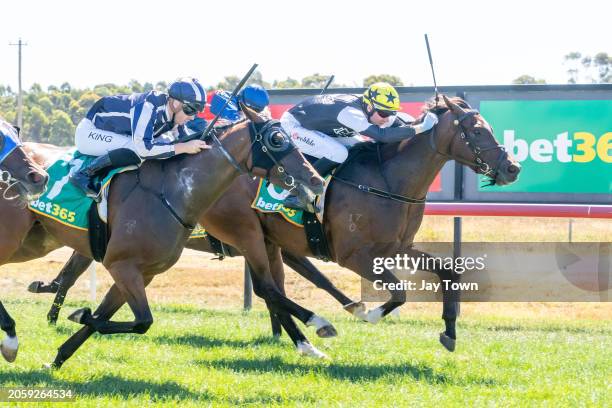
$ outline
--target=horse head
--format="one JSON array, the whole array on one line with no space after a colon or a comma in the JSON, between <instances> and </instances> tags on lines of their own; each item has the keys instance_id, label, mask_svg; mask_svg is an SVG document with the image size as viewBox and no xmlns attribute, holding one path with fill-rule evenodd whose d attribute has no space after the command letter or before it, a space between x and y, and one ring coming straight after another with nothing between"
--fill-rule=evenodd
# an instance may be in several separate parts
<instances>
[{"instance_id":1,"label":"horse head","mask_svg":"<svg viewBox=\"0 0 612 408\"><path fill-rule=\"evenodd\" d=\"M48 180L48 174L23 149L18 130L0 119L0 186L4 187L3 197L8 200L19 197L29 200L35 199L45 191ZM16 194L11 196L9 192L12 188L16 189Z\"/></svg>"},{"instance_id":2,"label":"horse head","mask_svg":"<svg viewBox=\"0 0 612 408\"><path fill-rule=\"evenodd\" d=\"M449 98L443 94L444 101L448 110L439 111L440 117L438 136L434 136L436 132L431 132L431 145L439 153L468 166L474 171L489 178L489 185L503 185L510 184L516 181L522 167L514 158L495 138L492 128L479 112L470 108L466 102L459 98ZM440 109L430 105L430 110Z\"/></svg>"},{"instance_id":3,"label":"horse head","mask_svg":"<svg viewBox=\"0 0 612 408\"><path fill-rule=\"evenodd\" d=\"M266 117L260 114L241 103L241 107L247 118L251 121L253 128L251 132L254 136L251 147L250 167L249 172L256 176L269 179L272 183L289 190L296 188L312 197L323 192L324 181L297 148L291 139L281 127L279 122Z\"/></svg>"}]
</instances>

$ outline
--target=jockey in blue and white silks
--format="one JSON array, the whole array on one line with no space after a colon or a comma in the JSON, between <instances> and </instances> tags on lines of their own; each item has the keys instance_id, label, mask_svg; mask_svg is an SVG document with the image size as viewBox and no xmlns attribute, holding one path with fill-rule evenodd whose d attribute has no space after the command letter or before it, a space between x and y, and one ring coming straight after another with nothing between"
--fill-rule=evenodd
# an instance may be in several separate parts
<instances>
[{"instance_id":1,"label":"jockey in blue and white silks","mask_svg":"<svg viewBox=\"0 0 612 408\"><path fill-rule=\"evenodd\" d=\"M184 126L188 121L193 120L196 114L204 109L206 101L206 92L199 82L192 78L184 78L169 85L167 94L155 91L125 95L119 95L104 97L97 101L77 127L75 138L77 148L81 153L99 157L88 166L75 173L69 180L76 186L82 189L88 196L96 198L99 193L96 187L91 185L90 179L104 170L135 164L140 164L142 160L153 159L164 159L183 153L194 154L208 147L205 142L198 140L181 143L172 143L178 134L185 131Z\"/></svg>"},{"instance_id":2,"label":"jockey in blue and white silks","mask_svg":"<svg viewBox=\"0 0 612 408\"><path fill-rule=\"evenodd\" d=\"M0 165L6 157L10 155L13 150L22 145L19 136L17 129L9 123L0 117Z\"/></svg>"}]
</instances>

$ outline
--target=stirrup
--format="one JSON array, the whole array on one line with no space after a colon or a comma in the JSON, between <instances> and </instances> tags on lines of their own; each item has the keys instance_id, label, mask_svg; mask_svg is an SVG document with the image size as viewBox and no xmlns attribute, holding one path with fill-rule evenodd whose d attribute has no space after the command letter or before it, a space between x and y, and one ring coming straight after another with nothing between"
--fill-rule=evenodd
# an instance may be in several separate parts
<instances>
[{"instance_id":1,"label":"stirrup","mask_svg":"<svg viewBox=\"0 0 612 408\"><path fill-rule=\"evenodd\" d=\"M301 210L308 212L314 213L316 210L313 204L312 203L304 204L299 200L297 196L288 196L283 202L283 206L286 208Z\"/></svg>"},{"instance_id":2,"label":"stirrup","mask_svg":"<svg viewBox=\"0 0 612 408\"><path fill-rule=\"evenodd\" d=\"M80 190L88 197L92 199L97 202L101 201L100 194L95 189L91 187L91 179L87 176L79 172L72 175L69 180L72 185L76 187Z\"/></svg>"}]
</instances>

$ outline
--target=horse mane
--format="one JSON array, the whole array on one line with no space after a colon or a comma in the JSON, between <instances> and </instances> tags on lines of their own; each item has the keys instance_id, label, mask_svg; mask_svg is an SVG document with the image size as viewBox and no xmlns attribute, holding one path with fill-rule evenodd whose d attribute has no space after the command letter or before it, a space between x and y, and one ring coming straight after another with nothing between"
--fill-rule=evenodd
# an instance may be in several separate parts
<instances>
[{"instance_id":1,"label":"horse mane","mask_svg":"<svg viewBox=\"0 0 612 408\"><path fill-rule=\"evenodd\" d=\"M449 110L449 109L444 102L440 103L440 102L436 103L435 97L433 97L426 101L425 105L422 110L424 112L431 112L437 115L439 115ZM472 109L470 105L463 99L457 96L455 97L448 97L449 100L454 103L465 109Z\"/></svg>"}]
</instances>

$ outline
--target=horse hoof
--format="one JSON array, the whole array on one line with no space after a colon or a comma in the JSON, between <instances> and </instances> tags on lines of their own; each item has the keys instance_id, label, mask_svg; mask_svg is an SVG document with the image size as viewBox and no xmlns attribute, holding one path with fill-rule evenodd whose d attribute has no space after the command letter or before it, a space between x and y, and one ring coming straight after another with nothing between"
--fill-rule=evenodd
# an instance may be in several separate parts
<instances>
[{"instance_id":1,"label":"horse hoof","mask_svg":"<svg viewBox=\"0 0 612 408\"><path fill-rule=\"evenodd\" d=\"M47 319L49 326L56 326L58 317L56 316L47 316Z\"/></svg>"},{"instance_id":2,"label":"horse hoof","mask_svg":"<svg viewBox=\"0 0 612 408\"><path fill-rule=\"evenodd\" d=\"M68 316L68 320L70 320L76 323L82 324L86 324L86 320L91 317L91 309L86 307L87 308L82 308L77 310Z\"/></svg>"},{"instance_id":3,"label":"horse hoof","mask_svg":"<svg viewBox=\"0 0 612 408\"><path fill-rule=\"evenodd\" d=\"M333 337L337 335L337 331L330 322L318 315L313 315L306 324L308 326L316 326L316 332L318 336L324 338Z\"/></svg>"},{"instance_id":4,"label":"horse hoof","mask_svg":"<svg viewBox=\"0 0 612 408\"><path fill-rule=\"evenodd\" d=\"M350 313L354 316L364 321L367 321L367 318L366 307L364 303L360 301L361 302L353 302L346 305L344 307L345 310Z\"/></svg>"},{"instance_id":5,"label":"horse hoof","mask_svg":"<svg viewBox=\"0 0 612 408\"><path fill-rule=\"evenodd\" d=\"M29 285L27 290L32 293L40 293L40 288L45 284L41 281L34 281Z\"/></svg>"},{"instance_id":6,"label":"horse hoof","mask_svg":"<svg viewBox=\"0 0 612 408\"><path fill-rule=\"evenodd\" d=\"M368 311L366 317L366 321L367 321L372 324L376 324L377 323L383 318L383 314L384 310L382 307L378 307L378 308Z\"/></svg>"},{"instance_id":7,"label":"horse hoof","mask_svg":"<svg viewBox=\"0 0 612 408\"><path fill-rule=\"evenodd\" d=\"M16 359L18 351L18 341L17 337L6 337L0 344L0 352L5 360L10 363L14 362Z\"/></svg>"},{"instance_id":8,"label":"horse hoof","mask_svg":"<svg viewBox=\"0 0 612 408\"><path fill-rule=\"evenodd\" d=\"M299 354L304 356L316 358L321 359L330 359L327 355L319 350L308 342L304 341L305 342L298 342L296 346Z\"/></svg>"},{"instance_id":9,"label":"horse hoof","mask_svg":"<svg viewBox=\"0 0 612 408\"><path fill-rule=\"evenodd\" d=\"M45 370L51 371L59 369L61 367L59 367L53 363L44 363L41 368Z\"/></svg>"},{"instance_id":10,"label":"horse hoof","mask_svg":"<svg viewBox=\"0 0 612 408\"><path fill-rule=\"evenodd\" d=\"M443 332L442 332L439 339L440 343L450 352L454 352L455 348L456 340L451 338L448 336Z\"/></svg>"},{"instance_id":11,"label":"horse hoof","mask_svg":"<svg viewBox=\"0 0 612 408\"><path fill-rule=\"evenodd\" d=\"M316 332L317 335L322 338L329 338L337 336L337 331L335 327L330 324L331 325L324 326L317 329Z\"/></svg>"}]
</instances>

